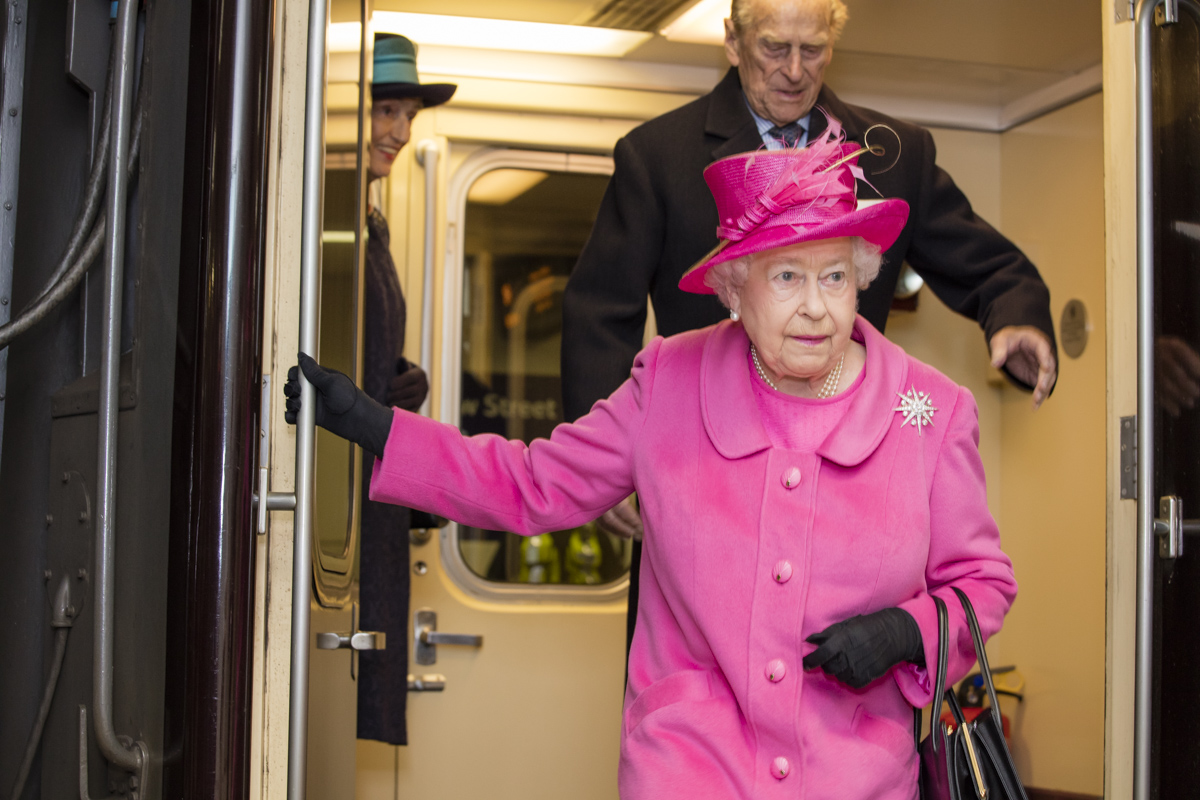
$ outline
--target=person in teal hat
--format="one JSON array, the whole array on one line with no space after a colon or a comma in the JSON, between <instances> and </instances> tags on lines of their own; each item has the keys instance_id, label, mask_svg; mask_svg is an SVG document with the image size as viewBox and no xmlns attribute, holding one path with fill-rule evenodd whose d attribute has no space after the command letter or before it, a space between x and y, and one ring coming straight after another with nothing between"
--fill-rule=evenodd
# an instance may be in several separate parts
<instances>
[{"instance_id":1,"label":"person in teal hat","mask_svg":"<svg viewBox=\"0 0 1200 800\"><path fill-rule=\"evenodd\" d=\"M408 655L406 646L409 597L409 509L368 500L368 481L364 480L361 509L360 606L362 629L386 632L388 649L360 654L358 737L398 745L407 744L406 715ZM374 401L416 412L428 394L428 378L421 367L403 358L406 305L391 253L388 223L379 209L371 207L367 219L369 235L365 268L363 389ZM381 33L375 37L369 168L371 181L389 176L396 157L409 141L413 119L423 109L447 102L458 87L450 84L420 84L416 70L416 46L404 36ZM364 475L370 475L375 457L364 451Z\"/></svg>"},{"instance_id":2,"label":"person in teal hat","mask_svg":"<svg viewBox=\"0 0 1200 800\"><path fill-rule=\"evenodd\" d=\"M453 96L457 88L455 84L423 84L419 82L416 64L416 45L405 37L395 34L377 34L375 38L373 81L371 89L372 101L372 129L370 171L372 180L389 176L394 158L408 141L411 133L411 123L421 109L443 104Z\"/></svg>"}]
</instances>

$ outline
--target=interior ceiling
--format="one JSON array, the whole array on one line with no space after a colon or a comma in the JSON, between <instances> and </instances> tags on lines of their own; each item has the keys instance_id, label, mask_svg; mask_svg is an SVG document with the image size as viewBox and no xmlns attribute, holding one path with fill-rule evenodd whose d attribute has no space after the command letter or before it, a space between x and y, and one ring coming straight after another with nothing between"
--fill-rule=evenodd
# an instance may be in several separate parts
<instances>
[{"instance_id":1,"label":"interior ceiling","mask_svg":"<svg viewBox=\"0 0 1200 800\"><path fill-rule=\"evenodd\" d=\"M1002 106L1101 62L1101 4L1094 0L847 0L851 16L826 77L829 84L841 94L854 97L886 96ZM375 0L375 9L572 24L602 24L656 30L690 4L690 0ZM626 56L626 60L723 68L726 64L722 47L670 42L658 35ZM358 0L334 0L334 17L354 17Z\"/></svg>"},{"instance_id":2,"label":"interior ceiling","mask_svg":"<svg viewBox=\"0 0 1200 800\"><path fill-rule=\"evenodd\" d=\"M851 18L837 50L978 64L1028 70L1074 73L1101 61L1101 7L1093 0L888 0L847 0ZM677 0L376 0L375 9L575 24L588 23L608 7L662 8L668 17L684 4ZM647 61L637 50L626 58ZM663 42L670 48L695 49ZM717 47L704 47L700 50L719 51Z\"/></svg>"}]
</instances>

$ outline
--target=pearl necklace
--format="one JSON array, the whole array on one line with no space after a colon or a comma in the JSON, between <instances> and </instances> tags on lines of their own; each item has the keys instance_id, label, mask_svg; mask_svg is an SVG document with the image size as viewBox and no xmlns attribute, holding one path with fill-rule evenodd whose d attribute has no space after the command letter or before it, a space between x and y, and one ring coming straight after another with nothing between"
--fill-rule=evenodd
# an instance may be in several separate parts
<instances>
[{"instance_id":1,"label":"pearl necklace","mask_svg":"<svg viewBox=\"0 0 1200 800\"><path fill-rule=\"evenodd\" d=\"M828 375L821 389L816 395L816 399L828 399L834 395L840 382L840 378L844 361L845 354L843 353L837 364ZM766 374L759 360L755 347L752 343L750 350L753 363L760 378L773 390L779 391L778 387Z\"/></svg>"}]
</instances>

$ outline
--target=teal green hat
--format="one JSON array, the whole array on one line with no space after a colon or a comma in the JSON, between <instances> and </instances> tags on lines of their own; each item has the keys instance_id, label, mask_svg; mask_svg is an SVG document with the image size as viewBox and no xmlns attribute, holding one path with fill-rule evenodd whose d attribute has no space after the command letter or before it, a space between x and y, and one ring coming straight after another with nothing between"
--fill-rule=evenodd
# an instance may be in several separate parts
<instances>
[{"instance_id":1,"label":"teal green hat","mask_svg":"<svg viewBox=\"0 0 1200 800\"><path fill-rule=\"evenodd\" d=\"M374 100L407 98L411 97L422 98L425 107L440 105L450 99L457 89L455 84L420 84L416 66L416 45L406 37L395 34L376 34L374 44L372 96Z\"/></svg>"}]
</instances>

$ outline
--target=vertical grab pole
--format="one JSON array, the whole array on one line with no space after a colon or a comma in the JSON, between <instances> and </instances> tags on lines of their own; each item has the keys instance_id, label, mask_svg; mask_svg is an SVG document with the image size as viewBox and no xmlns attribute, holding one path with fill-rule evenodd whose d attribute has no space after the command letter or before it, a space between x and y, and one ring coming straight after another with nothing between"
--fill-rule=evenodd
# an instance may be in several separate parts
<instances>
[{"instance_id":1,"label":"vertical grab pole","mask_svg":"<svg viewBox=\"0 0 1200 800\"><path fill-rule=\"evenodd\" d=\"M293 576L288 778L288 800L304 800L306 793L307 736L309 665L310 599L312 576L312 500L314 471L315 413L313 387L300 375L301 405L297 420ZM301 351L317 357L317 331L323 199L325 128L326 41L329 0L311 0L309 12L303 189L300 328L299 345Z\"/></svg>"},{"instance_id":2,"label":"vertical grab pole","mask_svg":"<svg viewBox=\"0 0 1200 800\"><path fill-rule=\"evenodd\" d=\"M1139 0L1135 17L1136 103L1136 143L1138 335L1137 440L1138 453L1137 496L1137 598L1136 621L1134 766L1134 800L1150 800L1153 643L1152 639L1153 621L1155 547L1154 524L1154 416L1153 397L1154 375L1153 345L1154 327L1154 231L1152 97L1150 50L1154 10L1162 0Z\"/></svg>"},{"instance_id":3,"label":"vertical grab pole","mask_svg":"<svg viewBox=\"0 0 1200 800\"><path fill-rule=\"evenodd\" d=\"M128 178L127 166L131 115L132 83L136 45L137 0L120 0L114 49L115 80L111 100L112 143L107 194L106 263L107 272L103 293L104 311L98 408L98 463L95 566L95 612L93 692L94 729L99 747L109 761L129 770L140 770L145 764L144 744L124 745L114 731L112 708L114 629L116 487L117 467L117 430L121 320L124 280L126 206Z\"/></svg>"},{"instance_id":4,"label":"vertical grab pole","mask_svg":"<svg viewBox=\"0 0 1200 800\"><path fill-rule=\"evenodd\" d=\"M418 145L417 154L418 161L423 167L425 196L423 281L420 358L423 368L427 371L431 385L434 379L432 356L433 348L433 289L436 253L437 186L440 149L436 140L424 140ZM427 397L420 410L422 414L431 415L431 397Z\"/></svg>"}]
</instances>

